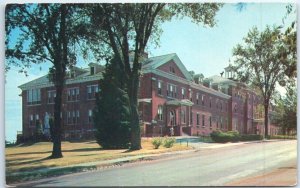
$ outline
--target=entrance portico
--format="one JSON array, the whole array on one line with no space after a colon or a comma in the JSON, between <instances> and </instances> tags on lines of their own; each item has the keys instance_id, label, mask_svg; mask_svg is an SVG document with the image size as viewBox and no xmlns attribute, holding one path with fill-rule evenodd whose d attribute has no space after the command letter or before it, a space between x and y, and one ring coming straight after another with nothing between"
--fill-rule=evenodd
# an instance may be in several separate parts
<instances>
[{"instance_id":1,"label":"entrance portico","mask_svg":"<svg viewBox=\"0 0 300 188\"><path fill-rule=\"evenodd\" d=\"M171 128L173 128L174 135L171 136L181 136L184 131L185 133L186 134L191 135L191 128L189 125L190 120L189 119L189 115L191 111L191 108L194 103L187 99L180 100L176 99L174 99L166 102L166 125L167 135L171 135Z\"/></svg>"}]
</instances>

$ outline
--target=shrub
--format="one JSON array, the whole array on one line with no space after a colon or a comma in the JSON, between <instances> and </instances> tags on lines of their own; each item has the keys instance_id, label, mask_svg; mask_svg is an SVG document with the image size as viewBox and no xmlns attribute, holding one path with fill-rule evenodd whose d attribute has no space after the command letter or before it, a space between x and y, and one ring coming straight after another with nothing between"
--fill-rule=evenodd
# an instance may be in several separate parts
<instances>
[{"instance_id":1,"label":"shrub","mask_svg":"<svg viewBox=\"0 0 300 188\"><path fill-rule=\"evenodd\" d=\"M250 134L248 135L241 135L240 137L240 141L249 141L258 140L262 140L263 138L263 136L262 135Z\"/></svg>"},{"instance_id":2,"label":"shrub","mask_svg":"<svg viewBox=\"0 0 300 188\"><path fill-rule=\"evenodd\" d=\"M252 134L246 135L240 135L237 131L233 131L223 132L219 130L218 131L214 131L210 134L213 141L219 143L234 142L243 141L247 141L262 140L263 138L263 136L261 135Z\"/></svg>"},{"instance_id":3,"label":"shrub","mask_svg":"<svg viewBox=\"0 0 300 188\"><path fill-rule=\"evenodd\" d=\"M164 141L164 147L169 148L171 148L174 144L176 141L176 139L171 137L166 137Z\"/></svg>"},{"instance_id":4,"label":"shrub","mask_svg":"<svg viewBox=\"0 0 300 188\"><path fill-rule=\"evenodd\" d=\"M213 131L210 135L212 139L214 142L223 143L230 142L234 142L239 140L239 134L234 132L223 132L219 130L215 131Z\"/></svg>"},{"instance_id":5,"label":"shrub","mask_svg":"<svg viewBox=\"0 0 300 188\"><path fill-rule=\"evenodd\" d=\"M162 138L155 138L152 140L152 144L154 147L154 149L158 149L159 147L162 143Z\"/></svg>"}]
</instances>

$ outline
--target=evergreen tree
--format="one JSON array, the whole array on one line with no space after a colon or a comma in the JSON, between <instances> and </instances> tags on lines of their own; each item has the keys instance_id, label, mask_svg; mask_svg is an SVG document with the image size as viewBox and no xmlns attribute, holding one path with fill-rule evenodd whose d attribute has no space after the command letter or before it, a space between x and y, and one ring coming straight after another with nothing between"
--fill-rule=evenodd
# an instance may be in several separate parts
<instances>
[{"instance_id":1,"label":"evergreen tree","mask_svg":"<svg viewBox=\"0 0 300 188\"><path fill-rule=\"evenodd\" d=\"M106 149L114 149L129 148L130 138L130 119L129 100L128 95L125 91L124 78L118 63L114 62L118 60L114 57L109 64L107 63L103 77L100 81L100 91L97 98L96 106L94 110L94 124L97 130L96 135L96 139L99 145Z\"/></svg>"}]
</instances>

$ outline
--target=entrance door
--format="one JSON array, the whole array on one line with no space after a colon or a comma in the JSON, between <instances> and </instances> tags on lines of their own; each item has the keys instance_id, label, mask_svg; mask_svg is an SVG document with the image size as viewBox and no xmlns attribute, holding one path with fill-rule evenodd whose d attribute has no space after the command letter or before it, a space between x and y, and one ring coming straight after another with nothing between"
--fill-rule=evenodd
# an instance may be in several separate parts
<instances>
[{"instance_id":1,"label":"entrance door","mask_svg":"<svg viewBox=\"0 0 300 188\"><path fill-rule=\"evenodd\" d=\"M176 124L176 115L175 111L170 111L170 122L171 126L175 126Z\"/></svg>"}]
</instances>

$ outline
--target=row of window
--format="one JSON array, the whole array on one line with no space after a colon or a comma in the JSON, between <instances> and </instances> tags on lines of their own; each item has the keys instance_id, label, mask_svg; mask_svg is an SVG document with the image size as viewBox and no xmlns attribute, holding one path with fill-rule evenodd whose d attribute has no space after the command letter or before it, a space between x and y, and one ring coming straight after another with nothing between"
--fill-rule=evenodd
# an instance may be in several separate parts
<instances>
[{"instance_id":1,"label":"row of window","mask_svg":"<svg viewBox=\"0 0 300 188\"><path fill-rule=\"evenodd\" d=\"M177 98L177 87L176 85L170 84L168 82L166 91L167 93L167 97L173 98ZM216 108L222 111L224 109L226 112L227 110L227 103L219 99L216 99ZM206 105L205 102L205 95L203 94L202 93L201 98L199 93L196 93L196 99L195 103L198 105L200 105L200 104L204 106ZM157 89L158 95L164 95L162 94L163 82L159 80L158 83L158 91ZM181 88L181 93L182 99L186 99L187 95L186 88ZM193 101L193 93L194 92L190 91L189 96L190 101L194 102ZM209 100L209 106L211 109L212 105L212 97L210 97Z\"/></svg>"},{"instance_id":2,"label":"row of window","mask_svg":"<svg viewBox=\"0 0 300 188\"><path fill-rule=\"evenodd\" d=\"M41 90L39 89L29 89L31 90L27 90L27 103L28 105L39 104L41 103ZM74 88L68 88L67 91L67 101L71 102L72 101L78 101L80 98L80 92L78 87ZM91 85L87 86L87 99L89 100L94 99L96 98L96 94L99 92L99 88L98 85ZM54 104L56 95L56 91L54 90L50 90L52 91L48 91L48 100L47 98L48 104Z\"/></svg>"},{"instance_id":3,"label":"row of window","mask_svg":"<svg viewBox=\"0 0 300 188\"><path fill-rule=\"evenodd\" d=\"M66 123L70 125L73 124L78 124L80 119L80 114L79 110L74 110L76 111L67 111L66 114ZM37 124L42 122L38 114L33 115L32 113L29 117L29 126L36 126ZM93 121L93 112L92 110L88 110L88 114L87 123L92 123ZM62 119L62 115L61 113L61 117Z\"/></svg>"}]
</instances>

